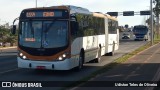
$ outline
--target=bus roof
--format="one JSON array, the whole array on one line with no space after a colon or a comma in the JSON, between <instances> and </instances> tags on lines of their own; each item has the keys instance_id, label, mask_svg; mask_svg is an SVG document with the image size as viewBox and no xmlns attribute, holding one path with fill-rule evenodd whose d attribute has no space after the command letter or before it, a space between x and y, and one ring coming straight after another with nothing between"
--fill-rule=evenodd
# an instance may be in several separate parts
<instances>
[{"instance_id":1,"label":"bus roof","mask_svg":"<svg viewBox=\"0 0 160 90\"><path fill-rule=\"evenodd\" d=\"M88 9L84 8L71 5L66 5L70 10L70 14L77 13L88 14L92 14Z\"/></svg>"},{"instance_id":2,"label":"bus roof","mask_svg":"<svg viewBox=\"0 0 160 90\"><path fill-rule=\"evenodd\" d=\"M105 15L101 13L95 12L93 12L93 16L104 18L105 18Z\"/></svg>"},{"instance_id":3,"label":"bus roof","mask_svg":"<svg viewBox=\"0 0 160 90\"><path fill-rule=\"evenodd\" d=\"M84 8L71 5L60 5L62 6L58 6L44 7L33 8L23 9L26 10L40 10L44 9L42 10L49 9L66 9L70 11L70 14L77 13L90 14L92 14L88 9Z\"/></svg>"},{"instance_id":4,"label":"bus roof","mask_svg":"<svg viewBox=\"0 0 160 90\"><path fill-rule=\"evenodd\" d=\"M68 7L64 6L53 6L49 7L43 7L31 8L23 9L26 10L34 10L47 9L68 9Z\"/></svg>"},{"instance_id":5,"label":"bus roof","mask_svg":"<svg viewBox=\"0 0 160 90\"><path fill-rule=\"evenodd\" d=\"M110 15L97 12L95 12L94 11L93 16L104 18L107 18L117 21L117 18L110 16Z\"/></svg>"},{"instance_id":6,"label":"bus roof","mask_svg":"<svg viewBox=\"0 0 160 90\"><path fill-rule=\"evenodd\" d=\"M104 18L107 18L117 21L117 18L110 16L110 15L97 12L90 12L88 9L84 8L71 5L59 5L61 6L57 6L45 7L31 8L25 9L22 11L29 10L43 10L47 9L45 10L52 9L65 9L71 12L69 13L71 14L78 13L92 15L93 13L93 16Z\"/></svg>"},{"instance_id":7,"label":"bus roof","mask_svg":"<svg viewBox=\"0 0 160 90\"><path fill-rule=\"evenodd\" d=\"M118 21L116 17L110 16L109 14L105 14L107 18L117 21Z\"/></svg>"}]
</instances>

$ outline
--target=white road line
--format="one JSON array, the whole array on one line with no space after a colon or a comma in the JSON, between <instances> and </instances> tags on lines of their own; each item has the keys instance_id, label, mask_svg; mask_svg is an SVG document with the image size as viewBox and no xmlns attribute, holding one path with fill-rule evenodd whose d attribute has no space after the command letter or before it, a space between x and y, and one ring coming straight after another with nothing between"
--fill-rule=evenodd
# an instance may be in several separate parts
<instances>
[{"instance_id":1,"label":"white road line","mask_svg":"<svg viewBox=\"0 0 160 90\"><path fill-rule=\"evenodd\" d=\"M159 81L160 79L160 67L159 67L156 73L151 81ZM155 87L146 87L145 90L154 90ZM159 52L159 49L155 51L152 56ZM149 60L150 59L146 60L149 61Z\"/></svg>"},{"instance_id":2,"label":"white road line","mask_svg":"<svg viewBox=\"0 0 160 90\"><path fill-rule=\"evenodd\" d=\"M19 68L15 68L17 69L13 69L1 72L0 73L1 74L7 73L13 71L19 70Z\"/></svg>"},{"instance_id":3,"label":"white road line","mask_svg":"<svg viewBox=\"0 0 160 90\"><path fill-rule=\"evenodd\" d=\"M160 79L160 67L159 67L153 79L151 80L154 81L159 81Z\"/></svg>"},{"instance_id":4,"label":"white road line","mask_svg":"<svg viewBox=\"0 0 160 90\"><path fill-rule=\"evenodd\" d=\"M160 68L159 66L158 70L155 75L153 79L151 80L154 81L159 81L160 79ZM146 90L154 90L155 87L148 87L146 88L144 89Z\"/></svg>"}]
</instances>

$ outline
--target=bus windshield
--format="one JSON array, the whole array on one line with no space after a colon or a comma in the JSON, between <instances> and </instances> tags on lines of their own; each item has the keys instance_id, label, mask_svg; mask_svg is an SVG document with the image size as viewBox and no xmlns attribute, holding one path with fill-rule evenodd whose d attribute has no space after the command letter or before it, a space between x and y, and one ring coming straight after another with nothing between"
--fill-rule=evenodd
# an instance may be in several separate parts
<instances>
[{"instance_id":1,"label":"bus windshield","mask_svg":"<svg viewBox=\"0 0 160 90\"><path fill-rule=\"evenodd\" d=\"M147 34L148 30L149 29L145 26L135 26L133 30L134 33L137 34Z\"/></svg>"},{"instance_id":2,"label":"bus windshield","mask_svg":"<svg viewBox=\"0 0 160 90\"><path fill-rule=\"evenodd\" d=\"M67 45L68 39L67 41L68 35L68 22L66 21L37 21L31 20L33 21L24 21L20 22L19 43L22 46L33 48L52 48L63 47Z\"/></svg>"}]
</instances>

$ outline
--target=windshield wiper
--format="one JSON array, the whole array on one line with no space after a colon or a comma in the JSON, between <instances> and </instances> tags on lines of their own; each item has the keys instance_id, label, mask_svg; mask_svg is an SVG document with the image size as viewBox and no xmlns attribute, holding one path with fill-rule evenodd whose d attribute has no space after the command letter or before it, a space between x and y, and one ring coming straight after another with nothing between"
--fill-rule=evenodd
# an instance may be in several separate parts
<instances>
[{"instance_id":1,"label":"windshield wiper","mask_svg":"<svg viewBox=\"0 0 160 90\"><path fill-rule=\"evenodd\" d=\"M52 23L50 23L48 27L46 26L47 27L45 31L45 33L47 33L55 22L56 21L52 21Z\"/></svg>"},{"instance_id":2,"label":"windshield wiper","mask_svg":"<svg viewBox=\"0 0 160 90\"><path fill-rule=\"evenodd\" d=\"M32 22L30 20L29 23L31 29L31 33L33 36L34 39L34 29L32 25Z\"/></svg>"}]
</instances>

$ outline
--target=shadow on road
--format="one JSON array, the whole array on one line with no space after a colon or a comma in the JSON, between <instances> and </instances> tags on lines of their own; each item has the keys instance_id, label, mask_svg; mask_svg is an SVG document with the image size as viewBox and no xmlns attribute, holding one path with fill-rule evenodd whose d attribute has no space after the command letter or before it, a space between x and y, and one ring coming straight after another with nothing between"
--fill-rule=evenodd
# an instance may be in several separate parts
<instances>
[{"instance_id":1,"label":"shadow on road","mask_svg":"<svg viewBox=\"0 0 160 90\"><path fill-rule=\"evenodd\" d=\"M159 81L159 73L160 63L121 63L123 64L115 63L110 63L112 64L108 64L106 67L98 66L84 66L84 68L80 71L71 70L67 71L61 71L41 70L36 70L24 69L20 69L21 72L16 71L16 73L13 73L13 71L11 76L10 74L12 73L8 73L1 75L0 80L1 81L25 81L44 81L48 82L53 81L55 82L49 83L50 87L47 88L50 90L52 89L57 90L54 88L58 88L58 89L63 86L71 87L75 87L75 85L78 85L85 82L85 84L83 84L76 89L73 90L89 90L87 89L97 90L97 87L107 90L105 89L114 90L134 90L132 89L140 90L144 90L145 87L142 88L138 87L133 87L117 88L114 83L119 82L130 81L127 83L134 81L140 82L147 81L147 82L152 81ZM86 71L91 71L90 69L96 68L98 67L98 71L94 71L92 74L88 74L91 73ZM62 83L61 86L55 86L55 83ZM87 82L86 80L90 78L92 77L92 79ZM14 88L14 90L18 90L22 88ZM39 90L43 90L45 88L39 88ZM93 64L94 62L90 63L87 64ZM81 80L81 82L75 82L78 81ZM66 85L62 84L65 82ZM10 76L8 79L7 76ZM31 88L30 88L31 90L33 89ZM102 90L100 89L98 89L98 90ZM18 74L18 78L17 76ZM53 89L52 87L53 85Z\"/></svg>"}]
</instances>

